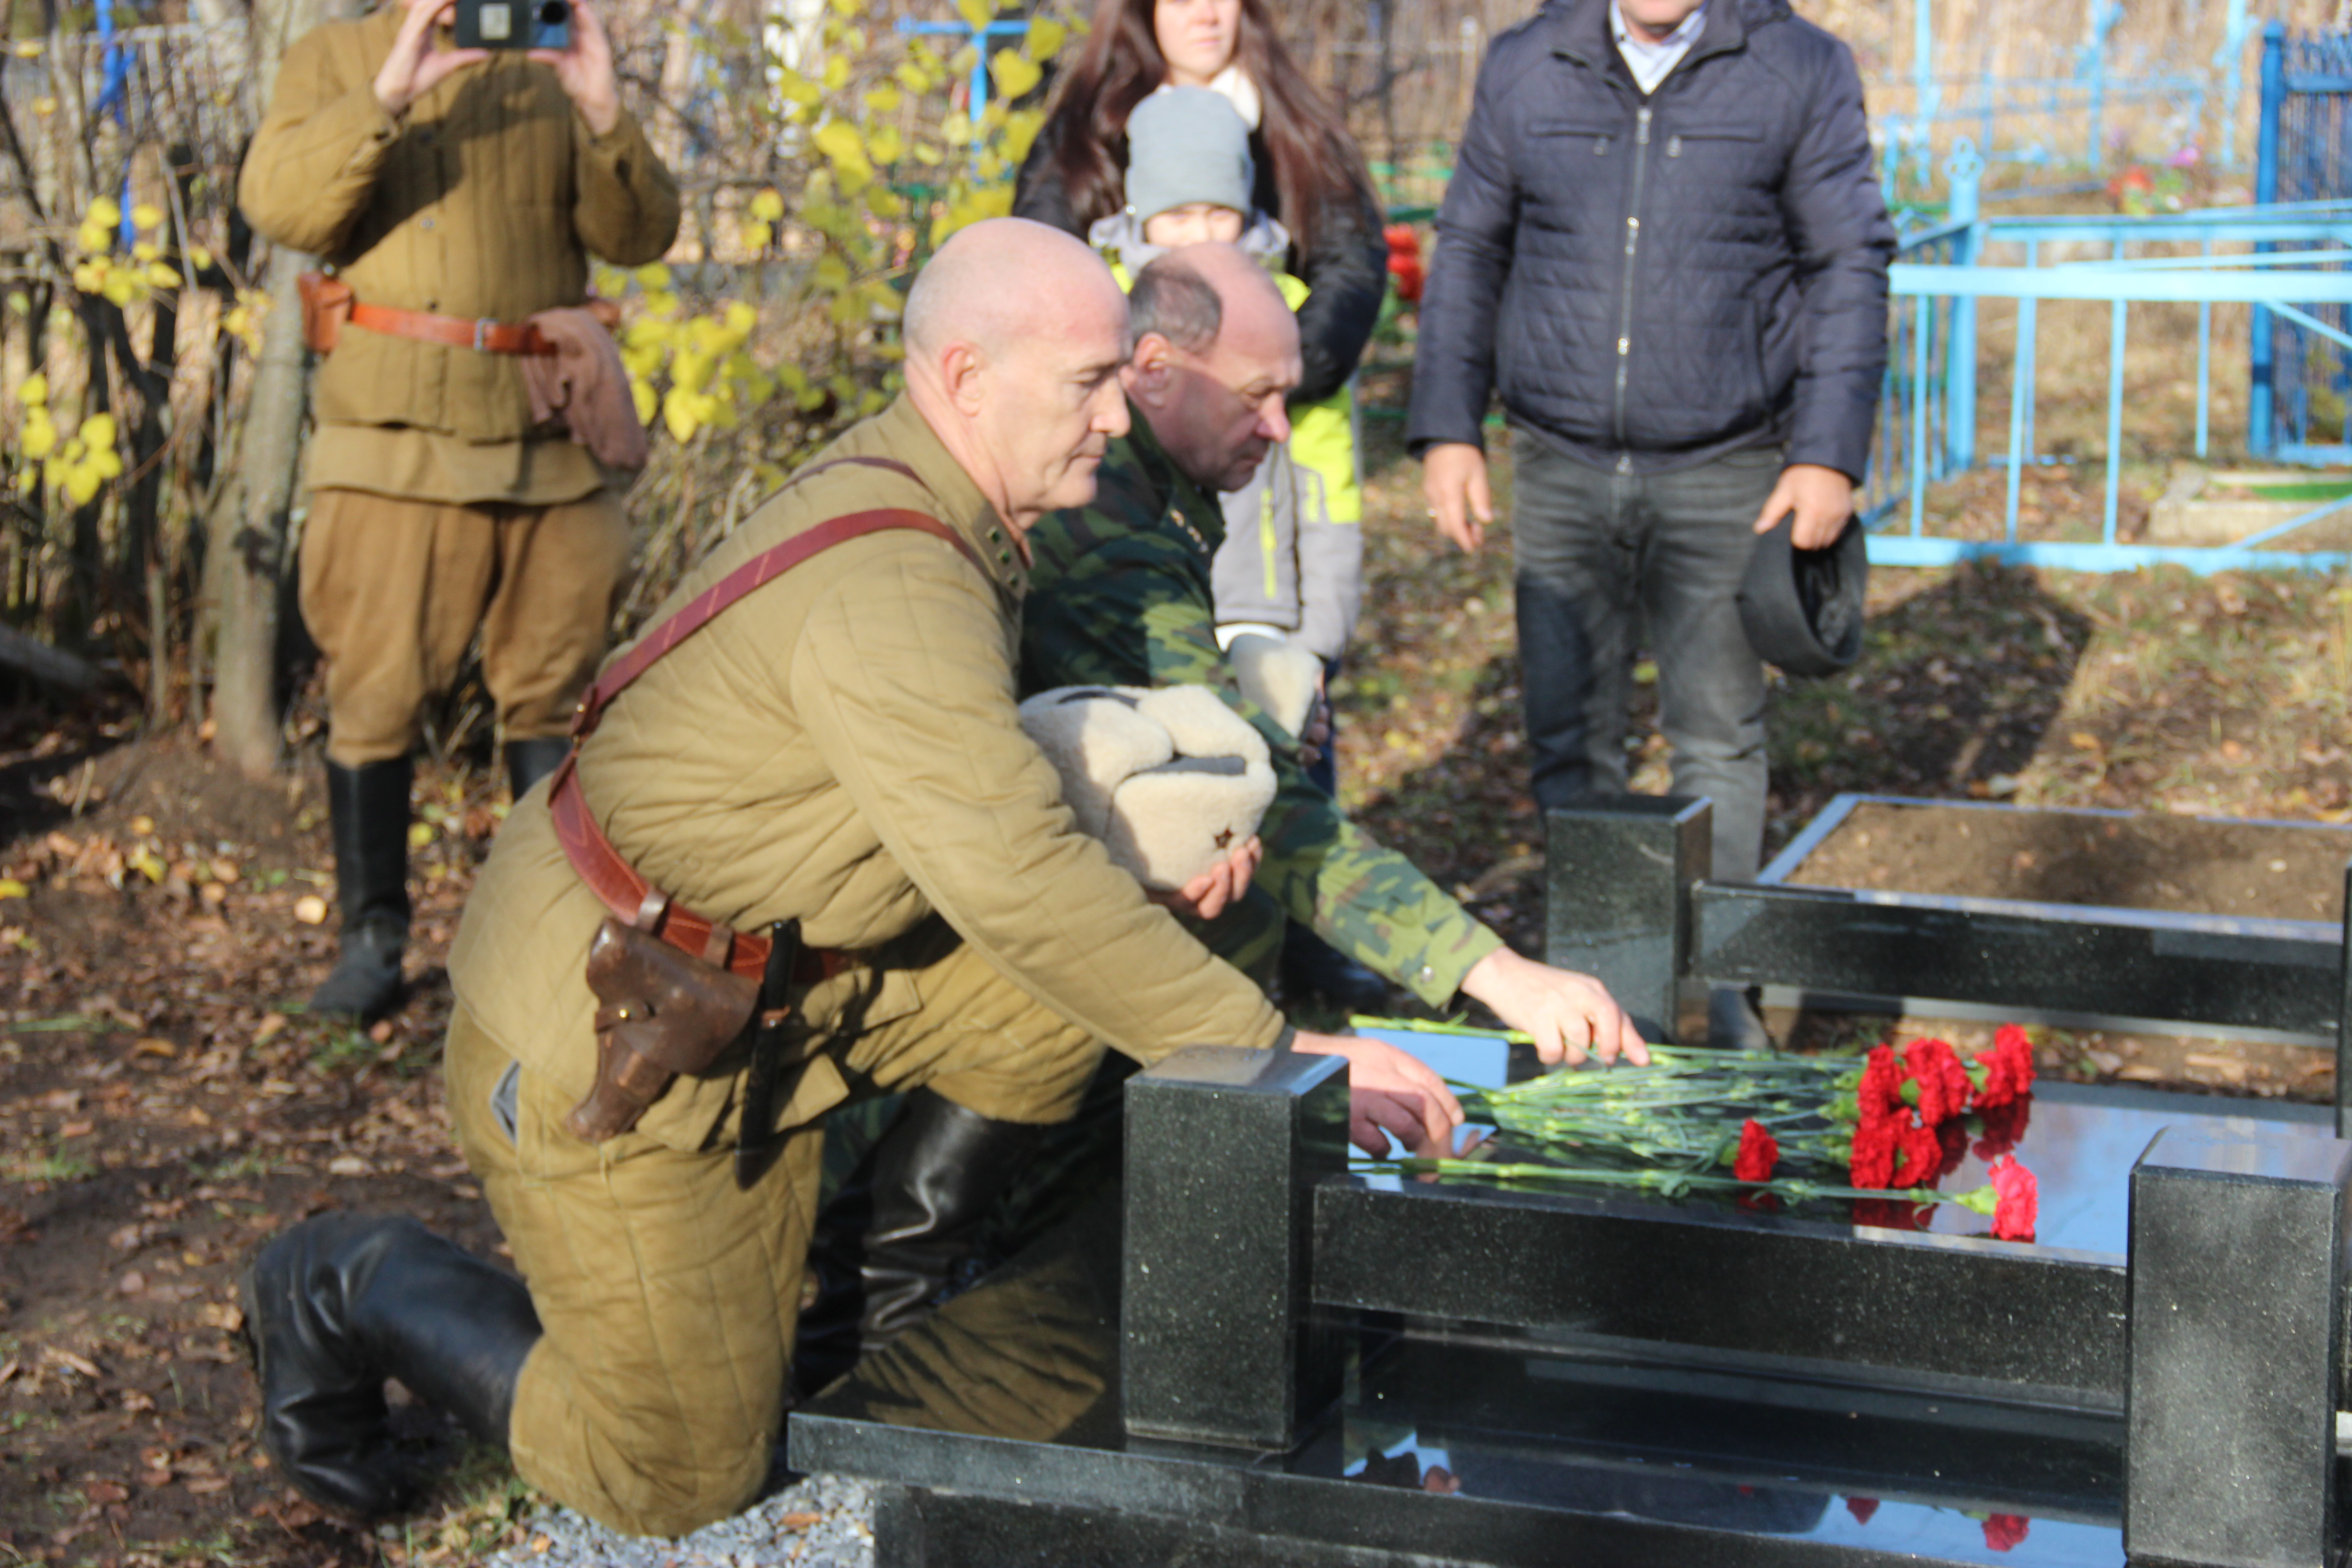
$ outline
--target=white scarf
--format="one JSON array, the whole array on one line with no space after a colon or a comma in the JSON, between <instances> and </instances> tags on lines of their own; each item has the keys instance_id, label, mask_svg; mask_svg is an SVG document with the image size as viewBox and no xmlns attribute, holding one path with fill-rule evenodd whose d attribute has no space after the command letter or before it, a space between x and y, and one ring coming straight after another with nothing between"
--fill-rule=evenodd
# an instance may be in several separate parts
<instances>
[{"instance_id":1,"label":"white scarf","mask_svg":"<svg viewBox=\"0 0 2352 1568\"><path fill-rule=\"evenodd\" d=\"M1262 100L1258 89L1237 64L1230 64L1207 84L1207 89L1226 97L1249 129L1254 132L1259 129L1262 114ZM1173 90L1174 83L1164 82L1155 92Z\"/></svg>"}]
</instances>

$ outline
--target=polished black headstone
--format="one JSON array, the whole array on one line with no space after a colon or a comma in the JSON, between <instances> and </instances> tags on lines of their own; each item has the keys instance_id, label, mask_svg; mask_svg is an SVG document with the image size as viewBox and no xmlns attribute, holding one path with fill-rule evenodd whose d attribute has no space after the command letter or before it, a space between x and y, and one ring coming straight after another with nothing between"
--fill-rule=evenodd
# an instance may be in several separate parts
<instances>
[{"instance_id":1,"label":"polished black headstone","mask_svg":"<svg viewBox=\"0 0 2352 1568\"><path fill-rule=\"evenodd\" d=\"M1590 805L1547 813L1547 959L1552 965L1597 976L1627 1011L1645 1039L1672 1041L1691 1037L1692 998L1685 986L1692 949L1691 886L1711 869L1711 804L1706 800L1627 795L1595 798Z\"/></svg>"},{"instance_id":2,"label":"polished black headstone","mask_svg":"<svg viewBox=\"0 0 2352 1568\"><path fill-rule=\"evenodd\" d=\"M2134 1563L2201 1564L2215 1568L2321 1568L2335 1562L2339 1546L2335 1429L2342 1380L2347 1194L2352 1194L2352 1144L2335 1140L2174 1128L2158 1134L2135 1169L2132 1179L2129 1355L2125 1545Z\"/></svg>"},{"instance_id":3,"label":"polished black headstone","mask_svg":"<svg viewBox=\"0 0 2352 1568\"><path fill-rule=\"evenodd\" d=\"M1302 1421L1336 1398L1340 1367L1311 1298L1313 1187L1345 1169L1349 1085L1343 1058L1197 1047L1178 1053L1129 1079L1126 1092L1126 1196L1122 1307L1122 1414L1129 1432L1275 1450L1292 1446Z\"/></svg>"}]
</instances>

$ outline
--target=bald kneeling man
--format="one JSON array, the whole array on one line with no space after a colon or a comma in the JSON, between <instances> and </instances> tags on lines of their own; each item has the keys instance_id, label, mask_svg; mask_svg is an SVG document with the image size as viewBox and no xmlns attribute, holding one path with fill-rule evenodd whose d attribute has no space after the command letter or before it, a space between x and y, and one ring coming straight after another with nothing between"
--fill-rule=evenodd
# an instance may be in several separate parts
<instances>
[{"instance_id":1,"label":"bald kneeling man","mask_svg":"<svg viewBox=\"0 0 2352 1568\"><path fill-rule=\"evenodd\" d=\"M936 1123L936 1160L986 1163L1024 1153L1037 1129L1070 1115L1106 1045L1147 1063L1189 1044L1319 1049L1348 1055L1358 1138L1389 1127L1417 1146L1457 1123L1461 1110L1427 1068L1378 1045L1294 1034L1248 980L1211 955L1072 822L1054 771L1018 726L1014 673L1029 525L1049 510L1087 503L1107 444L1125 432L1126 302L1101 261L1058 230L1008 218L961 230L919 276L907 303L905 395L835 442L688 578L641 641L611 659L589 695L590 723L570 763L509 816L468 904L449 963L458 1005L446 1042L446 1092L461 1143L523 1275L520 1282L404 1218L322 1215L281 1233L257 1257L246 1283L268 1450L287 1479L318 1502L361 1516L396 1511L413 1489L388 1439L382 1384L391 1376L510 1449L518 1472L553 1498L623 1531L674 1536L740 1510L767 1476L782 1408L827 1110L858 1094L908 1091ZM751 1021L693 1062L661 1030L695 1017L724 965ZM646 953L688 971L679 989L616 993L614 963ZM1187 912L1213 914L1239 890L1247 855L1185 889Z\"/></svg>"}]
</instances>

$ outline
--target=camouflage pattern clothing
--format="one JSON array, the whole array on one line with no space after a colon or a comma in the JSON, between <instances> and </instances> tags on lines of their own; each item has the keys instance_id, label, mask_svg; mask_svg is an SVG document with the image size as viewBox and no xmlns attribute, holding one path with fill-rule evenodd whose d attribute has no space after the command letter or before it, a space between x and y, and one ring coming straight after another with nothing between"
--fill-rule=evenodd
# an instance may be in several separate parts
<instances>
[{"instance_id":1,"label":"camouflage pattern clothing","mask_svg":"<svg viewBox=\"0 0 2352 1568\"><path fill-rule=\"evenodd\" d=\"M1273 753L1279 788L1260 828L1265 854L1255 881L1288 918L1307 923L1339 951L1402 985L1433 1008L1447 1005L1472 968L1503 942L1411 864L1357 827L1307 776L1293 737L1243 695L1217 642L1210 567L1224 531L1219 505L1179 470L1152 436L1141 412L1132 408L1132 431L1108 449L1092 506L1046 515L1027 534L1034 559L1022 634L1020 679L1024 695L1068 684L1209 685L1265 736ZM1279 942L1280 924L1245 903L1200 932L1208 946L1251 973Z\"/></svg>"}]
</instances>

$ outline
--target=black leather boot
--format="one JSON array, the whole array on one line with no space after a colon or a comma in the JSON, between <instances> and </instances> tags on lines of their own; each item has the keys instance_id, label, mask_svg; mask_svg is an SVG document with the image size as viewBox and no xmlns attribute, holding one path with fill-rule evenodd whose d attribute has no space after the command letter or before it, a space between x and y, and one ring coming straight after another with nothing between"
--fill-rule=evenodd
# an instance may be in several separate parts
<instances>
[{"instance_id":1,"label":"black leather boot","mask_svg":"<svg viewBox=\"0 0 2352 1568\"><path fill-rule=\"evenodd\" d=\"M395 1376L422 1400L457 1414L478 1439L505 1445L517 1377L541 1330L524 1285L408 1218L337 1213L308 1219L278 1235L257 1253L242 1282L247 1333L262 1389L261 1439L278 1469L305 1496L324 1507L366 1519L397 1511L414 1497L419 1479L394 1449L383 1383Z\"/></svg>"},{"instance_id":2,"label":"black leather boot","mask_svg":"<svg viewBox=\"0 0 2352 1568\"><path fill-rule=\"evenodd\" d=\"M971 1259L981 1226L996 1199L1026 1165L1048 1131L1047 1125L992 1121L926 1089L910 1092L900 1118L866 1154L818 1218L807 1264L818 1285L816 1300L801 1317L795 1348L793 1387L802 1397L817 1393L920 1319L956 1280L961 1265Z\"/></svg>"},{"instance_id":3,"label":"black leather boot","mask_svg":"<svg viewBox=\"0 0 2352 1568\"><path fill-rule=\"evenodd\" d=\"M341 952L336 965L311 997L311 1012L371 1021L389 1010L400 993L402 956L411 910L406 886L411 761L405 757L349 768L328 763L328 789L341 927Z\"/></svg>"},{"instance_id":4,"label":"black leather boot","mask_svg":"<svg viewBox=\"0 0 2352 1568\"><path fill-rule=\"evenodd\" d=\"M538 737L506 742L504 748L504 757L509 776L511 797L519 802L537 782L553 773L570 750L571 741L562 737Z\"/></svg>"}]
</instances>

